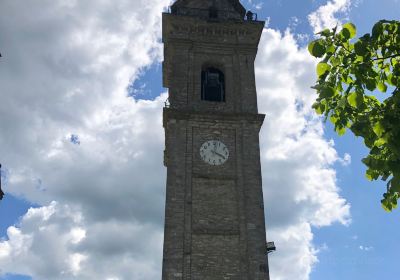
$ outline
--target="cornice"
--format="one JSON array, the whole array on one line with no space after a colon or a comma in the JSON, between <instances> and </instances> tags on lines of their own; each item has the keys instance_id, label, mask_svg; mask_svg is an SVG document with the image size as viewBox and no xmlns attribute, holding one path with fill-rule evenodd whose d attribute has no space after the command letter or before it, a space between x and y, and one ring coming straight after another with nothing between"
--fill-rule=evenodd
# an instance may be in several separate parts
<instances>
[{"instance_id":1,"label":"cornice","mask_svg":"<svg viewBox=\"0 0 400 280\"><path fill-rule=\"evenodd\" d=\"M198 19L191 17L174 15L167 13L163 13L163 39L164 43L167 43L179 40L185 40L193 42L204 42L220 44L232 44L251 45L257 48L265 22L259 21L209 21Z\"/></svg>"},{"instance_id":2,"label":"cornice","mask_svg":"<svg viewBox=\"0 0 400 280\"><path fill-rule=\"evenodd\" d=\"M164 118L164 128L169 119L182 120L194 121L203 122L216 122L214 121L231 122L239 123L241 122L252 123L256 125L260 128L265 118L265 114L249 113L242 113L234 112L230 113L216 112L198 112L186 110L182 110L170 108L164 108L163 112Z\"/></svg>"}]
</instances>

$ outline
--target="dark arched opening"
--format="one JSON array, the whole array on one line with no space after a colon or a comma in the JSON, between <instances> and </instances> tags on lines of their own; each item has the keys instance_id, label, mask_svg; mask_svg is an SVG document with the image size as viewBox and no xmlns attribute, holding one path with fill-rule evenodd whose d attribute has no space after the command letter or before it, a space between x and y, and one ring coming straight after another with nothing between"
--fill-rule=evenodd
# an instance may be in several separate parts
<instances>
[{"instance_id":1,"label":"dark arched opening","mask_svg":"<svg viewBox=\"0 0 400 280\"><path fill-rule=\"evenodd\" d=\"M216 68L210 67L203 70L201 74L201 100L220 102L225 102L225 80L223 72Z\"/></svg>"},{"instance_id":2,"label":"dark arched opening","mask_svg":"<svg viewBox=\"0 0 400 280\"><path fill-rule=\"evenodd\" d=\"M215 19L218 18L218 11L216 7L215 6L211 6L209 9L209 16L211 19Z\"/></svg>"}]
</instances>

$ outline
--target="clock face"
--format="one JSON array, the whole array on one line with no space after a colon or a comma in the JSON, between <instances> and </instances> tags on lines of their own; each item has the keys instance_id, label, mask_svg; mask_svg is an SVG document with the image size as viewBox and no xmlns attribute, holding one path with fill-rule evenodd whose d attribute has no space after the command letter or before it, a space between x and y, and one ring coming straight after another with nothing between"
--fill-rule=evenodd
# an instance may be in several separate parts
<instances>
[{"instance_id":1,"label":"clock face","mask_svg":"<svg viewBox=\"0 0 400 280\"><path fill-rule=\"evenodd\" d=\"M200 155L204 162L205 162L211 165L221 165L225 163L228 159L229 157L229 151L225 144L218 140L211 140L204 143L203 144L200 149Z\"/></svg>"}]
</instances>

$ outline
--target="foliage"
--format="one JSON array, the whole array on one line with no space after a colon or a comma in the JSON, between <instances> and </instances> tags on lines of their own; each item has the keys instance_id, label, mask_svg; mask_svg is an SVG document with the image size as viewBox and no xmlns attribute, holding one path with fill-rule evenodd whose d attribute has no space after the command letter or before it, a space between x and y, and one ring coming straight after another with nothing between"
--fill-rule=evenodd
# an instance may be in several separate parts
<instances>
[{"instance_id":1,"label":"foliage","mask_svg":"<svg viewBox=\"0 0 400 280\"><path fill-rule=\"evenodd\" d=\"M356 135L362 137L366 146L370 150L368 156L361 161L367 166L366 177L370 180L382 179L387 182L387 189L381 201L384 209L390 211L397 207L397 202L400 196L400 21L381 20L373 26L372 31L355 40L356 28L352 23L344 24L340 32L337 27L331 29L326 29L319 33L319 38L311 42L308 47L310 54L321 59L316 68L318 78L314 88L319 96L313 106L318 114L322 114L333 123L335 130L339 135L343 135L348 129Z\"/></svg>"}]
</instances>

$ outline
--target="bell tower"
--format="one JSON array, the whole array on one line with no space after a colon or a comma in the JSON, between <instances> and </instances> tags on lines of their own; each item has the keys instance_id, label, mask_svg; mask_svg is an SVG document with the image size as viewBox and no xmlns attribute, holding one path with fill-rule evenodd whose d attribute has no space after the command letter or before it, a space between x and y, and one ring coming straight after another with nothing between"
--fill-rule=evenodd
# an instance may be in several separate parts
<instances>
[{"instance_id":1,"label":"bell tower","mask_svg":"<svg viewBox=\"0 0 400 280\"><path fill-rule=\"evenodd\" d=\"M164 46L163 83L169 90L169 103L164 107L163 124L165 131L165 146L164 163L167 169L165 223L162 280L269 280L266 244L259 144L259 132L265 116L258 113L254 69L254 63L264 22L256 20L251 12L247 13L238 0L177 0L171 7L170 12L163 14L163 40Z\"/></svg>"}]
</instances>

